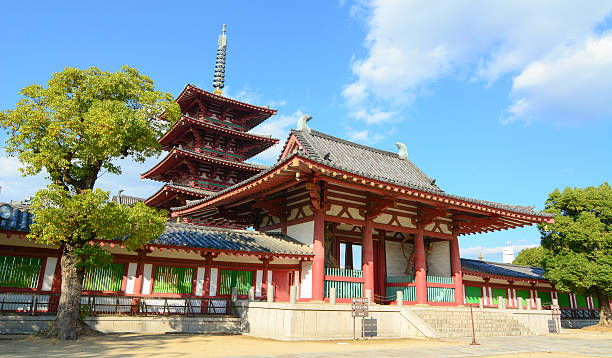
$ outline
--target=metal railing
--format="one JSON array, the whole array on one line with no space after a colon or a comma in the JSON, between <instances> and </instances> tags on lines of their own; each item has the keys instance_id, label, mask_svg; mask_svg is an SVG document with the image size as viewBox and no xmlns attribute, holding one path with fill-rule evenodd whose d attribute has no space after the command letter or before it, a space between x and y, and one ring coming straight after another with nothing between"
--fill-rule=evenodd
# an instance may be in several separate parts
<instances>
[{"instance_id":1,"label":"metal railing","mask_svg":"<svg viewBox=\"0 0 612 358\"><path fill-rule=\"evenodd\" d=\"M108 315L139 315L143 316L158 315L213 315L217 314L226 315L236 315L236 308L230 299L203 298L195 297L176 298L172 297L115 296L111 295L100 296L92 295L82 295L81 300L81 312L83 316ZM44 314L56 314L59 302L59 294L32 294L10 293L0 293L0 313L6 313L35 315Z\"/></svg>"}]
</instances>

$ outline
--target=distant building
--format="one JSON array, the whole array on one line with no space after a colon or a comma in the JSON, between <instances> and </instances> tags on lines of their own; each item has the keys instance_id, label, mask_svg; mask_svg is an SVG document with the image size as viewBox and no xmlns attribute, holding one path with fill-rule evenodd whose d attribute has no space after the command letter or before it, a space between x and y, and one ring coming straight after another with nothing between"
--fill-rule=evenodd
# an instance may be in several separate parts
<instances>
[{"instance_id":1,"label":"distant building","mask_svg":"<svg viewBox=\"0 0 612 358\"><path fill-rule=\"evenodd\" d=\"M513 249L511 241L507 241L507 246L503 248L502 258L502 262L505 264L511 264L514 260L515 256L514 255L514 249Z\"/></svg>"}]
</instances>

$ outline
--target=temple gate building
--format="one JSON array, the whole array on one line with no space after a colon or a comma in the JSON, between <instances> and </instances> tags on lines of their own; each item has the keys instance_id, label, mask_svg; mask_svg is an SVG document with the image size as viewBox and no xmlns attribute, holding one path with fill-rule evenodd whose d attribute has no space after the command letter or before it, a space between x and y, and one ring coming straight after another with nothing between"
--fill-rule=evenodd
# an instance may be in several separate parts
<instances>
[{"instance_id":1,"label":"temple gate building","mask_svg":"<svg viewBox=\"0 0 612 358\"><path fill-rule=\"evenodd\" d=\"M240 314L252 334L279 339L330 338L346 337L351 307L343 304L359 297L371 298L373 316L380 320L380 337L443 336L427 327L440 321L436 313L449 320L447 330L464 334L452 325L465 323L465 306L485 307L478 313L506 331L486 332L527 334L547 332L546 323L550 314L541 310L557 298L566 318L596 317L598 304L594 297L558 292L541 269L460 258L460 237L551 222L552 215L535 211L533 207L504 204L448 194L410 160L407 146L397 142L397 154L352 142L309 128L310 115L300 118L285 142L279 160L270 167L246 162L252 157L278 143L277 139L249 131L276 113L274 109L241 102L223 96L227 39L224 30L220 37L213 93L188 84L176 99L183 115L159 141L168 154L156 165L141 176L165 184L145 201L146 205L170 210L171 214L164 233L135 252L127 251L120 240L104 240L99 243L113 255L113 265L87 272L84 279L82 301L90 315L120 314L137 316L179 314L193 315ZM60 249L25 239L34 216L26 202L0 205L0 312L18 312L36 315L55 312L61 288ZM536 310L533 317L510 319L506 313L495 315L492 309ZM97 320L98 328L109 332L129 329L119 324L110 328ZM130 205L139 199L118 197L117 204ZM428 310L447 305L442 313Z\"/></svg>"}]
</instances>

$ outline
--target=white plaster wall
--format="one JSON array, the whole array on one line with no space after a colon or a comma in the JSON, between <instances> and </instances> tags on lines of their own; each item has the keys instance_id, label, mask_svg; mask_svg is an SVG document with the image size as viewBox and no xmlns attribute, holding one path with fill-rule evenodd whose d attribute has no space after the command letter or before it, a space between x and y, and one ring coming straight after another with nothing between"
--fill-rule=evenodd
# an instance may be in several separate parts
<instances>
[{"instance_id":1,"label":"white plaster wall","mask_svg":"<svg viewBox=\"0 0 612 358\"><path fill-rule=\"evenodd\" d=\"M313 242L314 226L314 221L310 221L303 223L299 224L290 226L287 227L287 235L292 238L307 245L312 246Z\"/></svg>"},{"instance_id":2,"label":"white plaster wall","mask_svg":"<svg viewBox=\"0 0 612 358\"><path fill-rule=\"evenodd\" d=\"M145 264L143 268L143 277L141 293L144 294L150 294L151 285L152 281L152 264Z\"/></svg>"},{"instance_id":3,"label":"white plaster wall","mask_svg":"<svg viewBox=\"0 0 612 358\"><path fill-rule=\"evenodd\" d=\"M204 283L205 269L204 267L198 267L197 269L197 273L196 280L197 278L196 285L195 295L198 296L202 296L203 294Z\"/></svg>"},{"instance_id":4,"label":"white plaster wall","mask_svg":"<svg viewBox=\"0 0 612 358\"><path fill-rule=\"evenodd\" d=\"M129 294L133 294L134 292L135 281L136 279L137 263L129 263L128 267L127 276L126 293Z\"/></svg>"},{"instance_id":5,"label":"white plaster wall","mask_svg":"<svg viewBox=\"0 0 612 358\"><path fill-rule=\"evenodd\" d=\"M386 262L387 276L400 276L405 275L405 271L407 266L407 261L404 256L402 252L401 243L394 241L385 241ZM406 243L406 253L409 254L413 251L413 245L410 243Z\"/></svg>"},{"instance_id":6,"label":"white plaster wall","mask_svg":"<svg viewBox=\"0 0 612 358\"><path fill-rule=\"evenodd\" d=\"M52 289L52 285L54 277L54 275L58 259L57 257L47 257L47 259L44 271L44 276L41 290L44 291L49 291Z\"/></svg>"},{"instance_id":7,"label":"white plaster wall","mask_svg":"<svg viewBox=\"0 0 612 358\"><path fill-rule=\"evenodd\" d=\"M450 277L451 273L450 252L450 245L449 241L440 241L438 242L433 242L431 252L427 256L427 275L429 276Z\"/></svg>"},{"instance_id":8,"label":"white plaster wall","mask_svg":"<svg viewBox=\"0 0 612 358\"><path fill-rule=\"evenodd\" d=\"M312 261L303 261L302 264L301 280L300 297L303 298L312 298Z\"/></svg>"}]
</instances>

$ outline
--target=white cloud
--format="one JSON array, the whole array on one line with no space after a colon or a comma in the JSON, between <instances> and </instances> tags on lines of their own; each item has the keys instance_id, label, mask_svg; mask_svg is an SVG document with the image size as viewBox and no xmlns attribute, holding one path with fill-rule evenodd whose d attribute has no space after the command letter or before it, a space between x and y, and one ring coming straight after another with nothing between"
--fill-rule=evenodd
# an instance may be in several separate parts
<instances>
[{"instance_id":1,"label":"white cloud","mask_svg":"<svg viewBox=\"0 0 612 358\"><path fill-rule=\"evenodd\" d=\"M301 110L297 110L293 114L287 115L278 115L268 119L251 131L254 133L258 133L270 135L274 138L279 139L279 143L275 145L251 159L251 161L268 165L274 164L278 158L290 131L290 129L296 127L298 119L304 114Z\"/></svg>"},{"instance_id":2,"label":"white cloud","mask_svg":"<svg viewBox=\"0 0 612 358\"><path fill-rule=\"evenodd\" d=\"M389 112L411 103L429 85L443 78L451 76L465 76L488 85L505 75L521 73L538 61L549 56L569 56L557 51L562 46L580 46L594 33L595 29L612 11L612 1L600 1L579 2L571 1L532 1L526 0L504 1L442 1L425 3L420 1L396 0L373 0L365 5L360 1L351 12L361 14L367 9L369 16L357 15L365 19L368 29L366 44L368 52L366 56L352 61L352 71L358 78L344 88L343 94L348 104L359 109L376 108L381 112ZM526 111L525 106L531 106L528 97L522 103L517 96L515 106L508 111Z\"/></svg>"},{"instance_id":3,"label":"white cloud","mask_svg":"<svg viewBox=\"0 0 612 358\"><path fill-rule=\"evenodd\" d=\"M612 31L596 37L591 37L584 42L576 45L568 45L542 59L532 63L514 78L513 86L511 95L514 101L506 110L502 117L502 121L509 122L519 119L530 121L549 121L560 124L573 124L599 120L605 118L612 118Z\"/></svg>"},{"instance_id":4,"label":"white cloud","mask_svg":"<svg viewBox=\"0 0 612 358\"><path fill-rule=\"evenodd\" d=\"M26 196L32 196L40 189L46 186L48 183L45 179L45 174L41 174L34 176L23 177L19 169L23 167L17 158L6 156L5 152L0 152L0 202L8 202L12 200L22 200Z\"/></svg>"}]
</instances>

